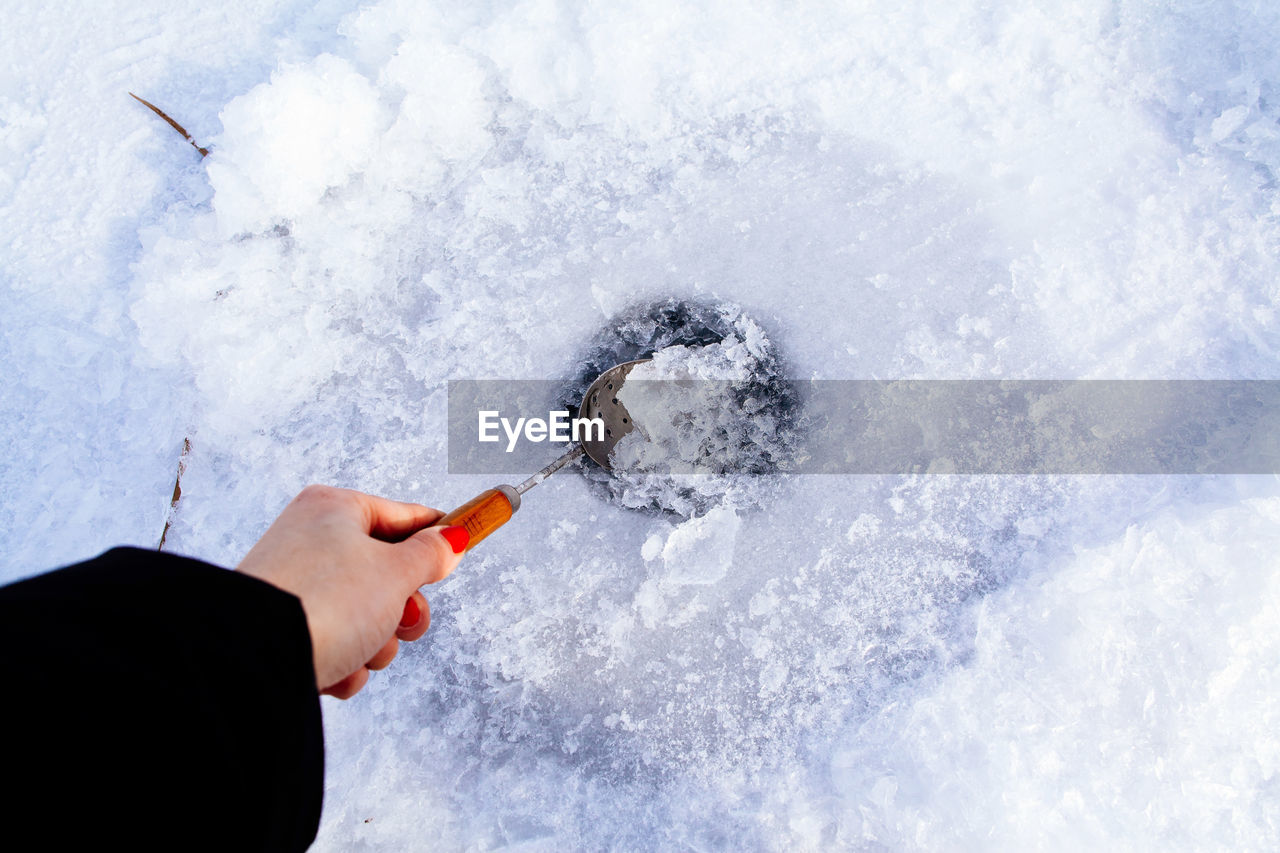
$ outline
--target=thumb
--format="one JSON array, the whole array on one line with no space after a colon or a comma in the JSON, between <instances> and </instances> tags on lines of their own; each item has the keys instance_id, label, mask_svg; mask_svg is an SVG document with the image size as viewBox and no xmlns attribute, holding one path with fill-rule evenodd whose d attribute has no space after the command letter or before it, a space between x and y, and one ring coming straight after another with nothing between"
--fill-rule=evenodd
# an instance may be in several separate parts
<instances>
[{"instance_id":1,"label":"thumb","mask_svg":"<svg viewBox=\"0 0 1280 853\"><path fill-rule=\"evenodd\" d=\"M426 527L393 547L404 556L414 588L439 581L448 576L456 567L470 542L470 535L465 527L458 525Z\"/></svg>"}]
</instances>

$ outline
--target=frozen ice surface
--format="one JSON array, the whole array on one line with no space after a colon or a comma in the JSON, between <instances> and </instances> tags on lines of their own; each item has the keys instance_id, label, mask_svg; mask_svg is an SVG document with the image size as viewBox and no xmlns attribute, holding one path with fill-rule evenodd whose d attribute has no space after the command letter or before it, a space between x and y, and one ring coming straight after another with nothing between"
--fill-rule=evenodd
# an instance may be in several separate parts
<instances>
[{"instance_id":1,"label":"frozen ice surface","mask_svg":"<svg viewBox=\"0 0 1280 853\"><path fill-rule=\"evenodd\" d=\"M702 516L684 521L673 529L662 548L661 556L666 572L661 580L676 584L710 584L722 580L731 569L737 534L743 521L730 506L717 506Z\"/></svg>"},{"instance_id":2,"label":"frozen ice surface","mask_svg":"<svg viewBox=\"0 0 1280 853\"><path fill-rule=\"evenodd\" d=\"M316 480L452 507L493 483L445 473L445 383L452 378L557 378L573 375L596 330L630 306L671 298L733 302L758 321L797 378L1268 378L1277 376L1280 12L1269 7L1087 1L1039 8L985 4L438 3L325 1L207 7L123 3L77 19L29 5L12 10L0 41L24 77L0 76L0 307L6 313L1 525L9 578L122 541L155 543L184 435L193 445L171 547L233 565L293 493ZM1277 768L1277 482L1270 478L791 478L752 505L724 499L684 517L627 509L565 470L530 493L519 515L432 593L433 629L353 702L326 702L328 790L319 850L492 849L913 849L1046 848L1276 849L1280 844ZM170 108L212 152L204 161L124 94L130 88Z\"/></svg>"}]
</instances>

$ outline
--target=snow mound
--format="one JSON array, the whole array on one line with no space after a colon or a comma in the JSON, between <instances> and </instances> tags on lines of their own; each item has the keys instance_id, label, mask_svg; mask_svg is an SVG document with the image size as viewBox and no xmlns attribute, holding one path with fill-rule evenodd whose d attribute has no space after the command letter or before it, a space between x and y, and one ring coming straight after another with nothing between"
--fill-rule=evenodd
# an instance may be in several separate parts
<instances>
[{"instance_id":1,"label":"snow mound","mask_svg":"<svg viewBox=\"0 0 1280 853\"><path fill-rule=\"evenodd\" d=\"M1276 780L1280 775L1280 668L1280 500L1271 497L1195 514L1169 512L1101 547L1083 550L1051 574L1028 579L990 597L978 608L973 659L847 733L829 761L832 784L842 798L840 839L892 848L1086 849L1111 847L1124 838L1167 849L1274 849L1280 842ZM938 780L946 780L950 795L941 804L934 793Z\"/></svg>"}]
</instances>

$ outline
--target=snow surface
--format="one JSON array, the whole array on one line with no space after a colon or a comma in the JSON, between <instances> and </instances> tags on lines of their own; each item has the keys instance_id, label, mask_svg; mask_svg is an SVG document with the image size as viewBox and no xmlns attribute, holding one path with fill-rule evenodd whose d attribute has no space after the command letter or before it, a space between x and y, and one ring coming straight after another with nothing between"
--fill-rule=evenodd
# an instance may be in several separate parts
<instances>
[{"instance_id":1,"label":"snow surface","mask_svg":"<svg viewBox=\"0 0 1280 853\"><path fill-rule=\"evenodd\" d=\"M797 378L1276 378L1280 146L1280 11L1269 5L1083 1L1066 4L553 2L442 4L404 0L197 4L138 2L82 10L9 3L0 83L0 307L5 318L0 522L9 579L117 545L158 540L184 438L193 443L170 547L231 566L304 483L324 481L449 508L492 483L445 473L445 383L452 378L564 378L605 319L638 302L673 297L733 300L761 324ZM433 630L350 703L326 702L327 792L319 850L495 849L1018 849L1275 849L1280 846L1278 645L1280 489L1275 478L794 477L760 510L726 503L686 520L626 510L565 471L530 492L519 515L432 593ZM132 90L170 111L212 154L205 160L125 93Z\"/></svg>"}]
</instances>

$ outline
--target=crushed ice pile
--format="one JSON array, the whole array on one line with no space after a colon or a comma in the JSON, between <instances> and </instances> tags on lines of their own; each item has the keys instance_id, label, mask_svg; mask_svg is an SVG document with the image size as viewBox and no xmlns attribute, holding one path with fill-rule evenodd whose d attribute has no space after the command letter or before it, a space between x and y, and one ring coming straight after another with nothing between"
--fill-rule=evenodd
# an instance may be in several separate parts
<instances>
[{"instance_id":1,"label":"crushed ice pile","mask_svg":"<svg viewBox=\"0 0 1280 853\"><path fill-rule=\"evenodd\" d=\"M696 348L675 346L657 352L651 361L635 366L615 394L634 421L635 429L618 442L611 455L613 470L639 473L702 470L732 462L727 458L743 444L750 414L735 408L734 385L750 377L749 369L735 355L747 352L746 347L734 337L715 344Z\"/></svg>"},{"instance_id":2,"label":"crushed ice pile","mask_svg":"<svg viewBox=\"0 0 1280 853\"><path fill-rule=\"evenodd\" d=\"M774 473L789 453L793 402L775 382L776 357L763 330L746 315L736 316L732 330L717 342L701 345L673 345L657 350L649 360L633 367L615 395L632 419L635 428L616 443L610 457L615 497L625 506L661 508L685 517L707 510L732 496L733 505L741 506L757 494L750 475Z\"/></svg>"},{"instance_id":3,"label":"crushed ice pile","mask_svg":"<svg viewBox=\"0 0 1280 853\"><path fill-rule=\"evenodd\" d=\"M599 330L612 327L636 349L716 347L717 340L666 339L639 305L734 303L767 330L793 378L1268 378L1280 374L1280 8L1272 4L1170 4L1153 0L994 5L982 0L864 4L345 0L204 4L141 0L71 17L56 4L18 4L0 40L18 74L0 79L0 310L5 314L0 526L9 578L127 541L154 547L165 518L184 437L192 446L167 547L232 566L300 487L317 480L452 508L493 482L446 472L446 382L456 378L554 379L615 364L593 362ZM727 493L681 512L636 512L583 474L558 473L430 595L434 626L352 702L325 701L327 791L319 851L443 849L1280 849L1280 487L1275 478L792 477L767 499L741 503ZM130 89L167 108L212 152L205 160L127 96Z\"/></svg>"}]
</instances>

